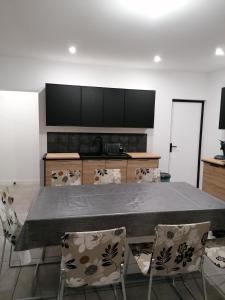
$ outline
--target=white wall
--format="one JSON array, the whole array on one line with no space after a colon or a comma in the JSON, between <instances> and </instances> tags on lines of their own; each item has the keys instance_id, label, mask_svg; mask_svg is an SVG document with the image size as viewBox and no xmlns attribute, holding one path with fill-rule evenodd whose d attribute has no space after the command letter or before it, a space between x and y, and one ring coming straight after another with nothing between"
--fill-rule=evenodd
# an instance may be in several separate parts
<instances>
[{"instance_id":1,"label":"white wall","mask_svg":"<svg viewBox=\"0 0 225 300\"><path fill-rule=\"evenodd\" d=\"M171 103L173 98L201 100L207 99L207 81L208 75L204 73L147 70L101 66L72 64L29 59L0 57L0 89L30 91L37 91L41 92L44 88L46 82L53 83L101 86L120 88L152 89L156 90L155 126L153 130L147 130L148 138L148 151L152 151L158 153L162 156L160 163L160 168L167 172L168 168L170 131ZM40 107L41 125L39 129L41 135L40 156L46 151L46 129L43 125L44 119L43 101L44 95L40 95ZM66 128L48 128L52 130L85 131L90 130L93 132L99 131L110 132L146 132L142 129L112 129Z\"/></svg>"},{"instance_id":2,"label":"white wall","mask_svg":"<svg viewBox=\"0 0 225 300\"><path fill-rule=\"evenodd\" d=\"M38 94L31 92L14 92L0 91L0 184L12 184L13 182L22 183L35 183L39 182L39 167L38 163L39 155L39 133L38 128L39 124L38 115Z\"/></svg>"}]
</instances>

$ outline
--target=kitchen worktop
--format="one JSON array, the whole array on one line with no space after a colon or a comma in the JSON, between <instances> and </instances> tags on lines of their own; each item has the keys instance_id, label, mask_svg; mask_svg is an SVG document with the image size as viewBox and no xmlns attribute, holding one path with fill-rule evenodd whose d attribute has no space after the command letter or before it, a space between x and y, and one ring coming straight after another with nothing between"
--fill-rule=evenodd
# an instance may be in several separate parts
<instances>
[{"instance_id":1,"label":"kitchen worktop","mask_svg":"<svg viewBox=\"0 0 225 300\"><path fill-rule=\"evenodd\" d=\"M64 159L80 159L80 157L78 153L47 153L44 157L44 159L49 160Z\"/></svg>"},{"instance_id":2,"label":"kitchen worktop","mask_svg":"<svg viewBox=\"0 0 225 300\"><path fill-rule=\"evenodd\" d=\"M202 160L203 162L212 164L220 166L225 166L225 160L220 160L212 158L203 158Z\"/></svg>"},{"instance_id":3,"label":"kitchen worktop","mask_svg":"<svg viewBox=\"0 0 225 300\"><path fill-rule=\"evenodd\" d=\"M118 155L113 154L113 155L108 154L102 155L96 155L96 154L84 156L80 157L79 153L49 153L45 154L44 159L45 160L65 160L70 159L68 160L79 159L126 159L159 159L162 157L159 155L154 153L148 152L130 152L126 154L130 155L128 156L118 154Z\"/></svg>"},{"instance_id":4,"label":"kitchen worktop","mask_svg":"<svg viewBox=\"0 0 225 300\"><path fill-rule=\"evenodd\" d=\"M162 157L159 155L154 153L148 152L128 152L127 154L131 156L131 158L136 159L143 159L141 158L145 159L147 158L150 159L159 159Z\"/></svg>"}]
</instances>

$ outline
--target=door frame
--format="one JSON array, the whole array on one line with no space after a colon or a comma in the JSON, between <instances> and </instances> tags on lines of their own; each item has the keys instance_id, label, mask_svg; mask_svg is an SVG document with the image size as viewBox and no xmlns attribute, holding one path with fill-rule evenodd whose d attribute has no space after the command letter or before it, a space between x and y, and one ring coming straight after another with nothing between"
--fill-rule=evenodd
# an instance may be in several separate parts
<instances>
[{"instance_id":1,"label":"door frame","mask_svg":"<svg viewBox=\"0 0 225 300\"><path fill-rule=\"evenodd\" d=\"M200 103L201 105L201 109L200 126L199 138L198 155L197 173L197 178L196 187L199 188L200 174L201 155L202 145L202 138L203 126L204 112L205 100L195 100L177 99L172 99L172 105L174 101L175 102L193 103ZM172 125L172 109L171 111L171 127ZM170 143L171 141L171 131L170 133ZM172 108L173 110L173 105ZM171 129L172 131L172 126Z\"/></svg>"}]
</instances>

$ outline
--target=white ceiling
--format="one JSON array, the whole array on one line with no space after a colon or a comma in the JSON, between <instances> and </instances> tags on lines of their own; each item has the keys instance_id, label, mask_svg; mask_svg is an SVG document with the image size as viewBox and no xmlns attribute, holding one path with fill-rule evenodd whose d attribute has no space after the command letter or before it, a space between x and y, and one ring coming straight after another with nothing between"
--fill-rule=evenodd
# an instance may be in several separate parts
<instances>
[{"instance_id":1,"label":"white ceiling","mask_svg":"<svg viewBox=\"0 0 225 300\"><path fill-rule=\"evenodd\" d=\"M122 5L123 0L0 0L0 55L7 56L14 56L80 63L128 66L129 67L184 70L209 71L225 68L225 57L215 57L214 52L216 47L225 47L225 0L189 0L190 4L157 19L152 19L147 16L139 14ZM77 47L77 53L73 56L68 53L68 47L71 43ZM159 54L162 58L162 62L158 64L153 63L154 54Z\"/></svg>"}]
</instances>

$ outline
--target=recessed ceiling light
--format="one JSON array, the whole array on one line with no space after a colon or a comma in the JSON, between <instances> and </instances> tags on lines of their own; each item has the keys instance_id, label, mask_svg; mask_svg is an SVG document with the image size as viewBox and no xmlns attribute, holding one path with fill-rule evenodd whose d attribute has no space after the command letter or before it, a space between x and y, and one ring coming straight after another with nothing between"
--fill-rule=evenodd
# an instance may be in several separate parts
<instances>
[{"instance_id":1,"label":"recessed ceiling light","mask_svg":"<svg viewBox=\"0 0 225 300\"><path fill-rule=\"evenodd\" d=\"M161 57L159 55L155 55L157 56L154 56L154 62L158 63L161 62Z\"/></svg>"},{"instance_id":2,"label":"recessed ceiling light","mask_svg":"<svg viewBox=\"0 0 225 300\"><path fill-rule=\"evenodd\" d=\"M76 52L76 48L74 46L70 46L68 49L69 53L71 54L75 54Z\"/></svg>"},{"instance_id":3,"label":"recessed ceiling light","mask_svg":"<svg viewBox=\"0 0 225 300\"><path fill-rule=\"evenodd\" d=\"M215 52L215 55L220 56L224 56L224 50L221 48L217 48Z\"/></svg>"},{"instance_id":4,"label":"recessed ceiling light","mask_svg":"<svg viewBox=\"0 0 225 300\"><path fill-rule=\"evenodd\" d=\"M191 0L123 0L123 2L122 2L126 7L126 9L130 9L131 10L135 13L141 14L151 18L157 18L174 11L178 9L187 4Z\"/></svg>"}]
</instances>

